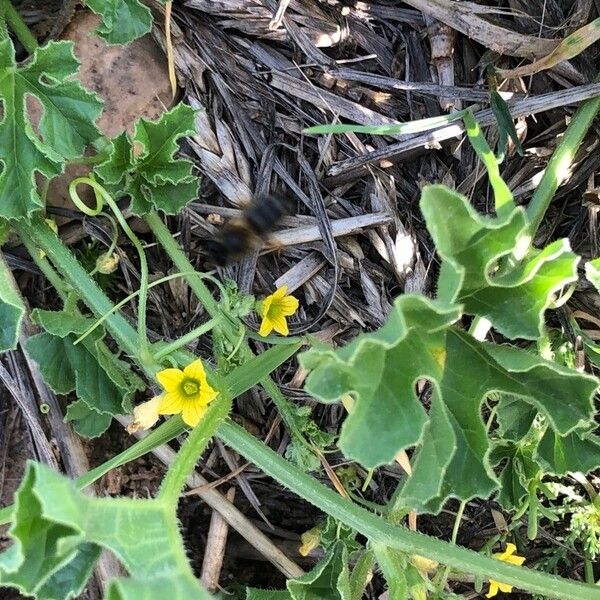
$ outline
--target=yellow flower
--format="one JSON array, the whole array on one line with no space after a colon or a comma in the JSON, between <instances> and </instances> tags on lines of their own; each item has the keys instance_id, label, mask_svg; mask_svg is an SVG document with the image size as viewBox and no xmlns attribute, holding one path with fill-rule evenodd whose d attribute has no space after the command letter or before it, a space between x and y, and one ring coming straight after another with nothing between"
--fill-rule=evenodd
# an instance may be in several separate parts
<instances>
[{"instance_id":1,"label":"yellow flower","mask_svg":"<svg viewBox=\"0 0 600 600\"><path fill-rule=\"evenodd\" d=\"M493 556L498 559L515 565L521 566L526 559L523 557L517 555L513 555L516 550L516 546L512 543L508 543L505 551L501 553L494 553ZM498 591L505 593L510 593L513 587L512 585L506 584L490 579L490 588L485 597L490 598L497 595Z\"/></svg>"},{"instance_id":2,"label":"yellow flower","mask_svg":"<svg viewBox=\"0 0 600 600\"><path fill-rule=\"evenodd\" d=\"M128 433L134 433L141 429L145 430L150 428L155 424L159 417L159 407L163 396L157 396L135 407L133 411L133 420L127 428Z\"/></svg>"},{"instance_id":3,"label":"yellow flower","mask_svg":"<svg viewBox=\"0 0 600 600\"><path fill-rule=\"evenodd\" d=\"M214 400L219 393L208 384L202 361L198 358L182 370L174 368L163 369L155 376L165 391L161 398L158 408L158 414L175 414L182 413L183 422L192 427L196 426L206 411L208 404Z\"/></svg>"},{"instance_id":4,"label":"yellow flower","mask_svg":"<svg viewBox=\"0 0 600 600\"><path fill-rule=\"evenodd\" d=\"M293 315L297 310L300 302L294 297L287 294L288 286L283 286L267 297L263 300L261 309L262 315L262 320L260 328L258 332L260 336L267 336L274 330L282 335L287 336L289 332L286 317Z\"/></svg>"}]
</instances>

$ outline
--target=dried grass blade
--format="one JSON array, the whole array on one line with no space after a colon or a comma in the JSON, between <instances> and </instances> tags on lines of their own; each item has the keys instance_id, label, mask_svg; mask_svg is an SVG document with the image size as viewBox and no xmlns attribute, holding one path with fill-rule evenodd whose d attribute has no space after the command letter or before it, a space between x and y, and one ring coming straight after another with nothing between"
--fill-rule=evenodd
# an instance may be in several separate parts
<instances>
[{"instance_id":1,"label":"dried grass blade","mask_svg":"<svg viewBox=\"0 0 600 600\"><path fill-rule=\"evenodd\" d=\"M498 70L498 74L502 77L507 78L515 78L533 75L541 71L549 69L561 62L574 58L594 43L600 39L600 17L596 19L563 39L557 47L548 55L530 64L508 70Z\"/></svg>"}]
</instances>

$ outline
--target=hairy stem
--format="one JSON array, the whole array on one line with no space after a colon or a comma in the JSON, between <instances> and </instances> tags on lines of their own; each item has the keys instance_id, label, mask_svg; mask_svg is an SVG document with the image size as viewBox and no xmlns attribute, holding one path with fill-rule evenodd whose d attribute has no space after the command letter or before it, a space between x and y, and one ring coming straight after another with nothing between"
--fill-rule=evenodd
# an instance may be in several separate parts
<instances>
[{"instance_id":1,"label":"hairy stem","mask_svg":"<svg viewBox=\"0 0 600 600\"><path fill-rule=\"evenodd\" d=\"M231 407L231 399L226 391L226 387L222 384L219 389L219 396L210 406L198 425L192 429L181 447L162 482L159 492L158 498L166 502L172 509L176 510L178 499L185 485L187 479L194 469L199 458L221 424L227 416Z\"/></svg>"},{"instance_id":2,"label":"hairy stem","mask_svg":"<svg viewBox=\"0 0 600 600\"><path fill-rule=\"evenodd\" d=\"M361 533L371 541L412 554L423 556L447 565L455 570L489 578L492 573L494 579L528 591L563 600L600 600L600 588L575 582L548 574L509 564L401 527L392 525L379 517L343 498L333 491L298 469L240 427L228 421L221 425L217 434L224 442L296 494Z\"/></svg>"}]
</instances>

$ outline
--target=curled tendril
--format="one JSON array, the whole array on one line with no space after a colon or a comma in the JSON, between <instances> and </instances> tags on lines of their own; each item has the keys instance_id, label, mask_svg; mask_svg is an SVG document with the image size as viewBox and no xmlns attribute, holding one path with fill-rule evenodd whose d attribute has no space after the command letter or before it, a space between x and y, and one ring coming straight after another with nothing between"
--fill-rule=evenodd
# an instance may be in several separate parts
<instances>
[{"instance_id":1,"label":"curled tendril","mask_svg":"<svg viewBox=\"0 0 600 600\"><path fill-rule=\"evenodd\" d=\"M103 186L90 177L80 177L71 181L69 188L69 195L76 207L88 216L96 216L101 213L105 202L114 214L121 227L136 249L140 262L140 282L138 306L138 334L141 356L146 360L150 359L149 346L147 337L146 320L146 312L148 285L148 267L144 249L140 241L131 229L113 198ZM81 199L77 191L77 185L87 185L93 189L96 203L95 209L88 207Z\"/></svg>"}]
</instances>

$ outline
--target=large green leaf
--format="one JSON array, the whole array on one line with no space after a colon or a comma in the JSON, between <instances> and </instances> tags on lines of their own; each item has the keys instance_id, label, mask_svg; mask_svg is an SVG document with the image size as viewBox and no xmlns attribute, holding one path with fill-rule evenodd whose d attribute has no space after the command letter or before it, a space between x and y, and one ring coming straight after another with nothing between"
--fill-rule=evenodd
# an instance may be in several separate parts
<instances>
[{"instance_id":1,"label":"large green leaf","mask_svg":"<svg viewBox=\"0 0 600 600\"><path fill-rule=\"evenodd\" d=\"M9 39L1 39L0 44L0 100L2 105L0 125L0 146L3 150L0 156L0 218L26 218L33 212L42 208L43 202L37 191L35 177L37 172L47 178L52 178L62 171L65 161L80 156L87 144L100 136L94 122L100 114L102 105L95 95L83 89L77 81L69 78L77 72L79 64L74 55L72 42L51 42L37 49L32 59L24 67L17 67L13 45ZM30 105L25 101L32 97L41 104L42 114L39 124L32 123L29 115Z\"/></svg>"},{"instance_id":2,"label":"large green leaf","mask_svg":"<svg viewBox=\"0 0 600 600\"><path fill-rule=\"evenodd\" d=\"M94 12L102 16L102 21L97 30L98 34L111 44L125 44L134 40L149 32L152 25L152 14L148 7L138 0L86 0L85 4Z\"/></svg>"},{"instance_id":3,"label":"large green leaf","mask_svg":"<svg viewBox=\"0 0 600 600\"><path fill-rule=\"evenodd\" d=\"M174 510L159 500L95 498L78 491L72 482L41 464L28 463L26 474L16 494L15 512L10 534L15 543L0 556L0 585L13 587L24 593L33 595L37 598L63 600L77 596L90 573L99 548L107 548L118 558L131 576L130 580L119 580L111 585L108 597L116 599L161 598L165 597L206 599L210 597L195 578L188 563ZM152 590L169 590L168 594L158 595ZM142 595L142 587L148 588Z\"/></svg>"},{"instance_id":4,"label":"large green leaf","mask_svg":"<svg viewBox=\"0 0 600 600\"><path fill-rule=\"evenodd\" d=\"M336 351L330 348L314 349L300 355L301 364L312 371L308 377L306 386L309 393L325 402L336 402L345 393L354 392L358 401L353 411L345 420L339 446L346 455L355 458L365 465L372 466L389 463L400 449L414 445L421 438L427 415L414 389L417 379L424 377L437 381L441 380L445 355L447 326L459 317L459 309L442 307L421 296L405 295L397 300L387 323L375 333L361 335L347 346Z\"/></svg>"},{"instance_id":5,"label":"large green leaf","mask_svg":"<svg viewBox=\"0 0 600 600\"><path fill-rule=\"evenodd\" d=\"M311 371L306 382L307 391L322 401L333 402L349 392L357 398L355 407L344 423L339 446L347 456L371 467L390 462L401 449L417 445L419 449L413 464L413 473L404 486L402 494L405 504L422 510L437 511L449 496L466 499L476 496L486 497L499 486L488 457L491 447L481 415L481 405L484 398L495 392L507 393L539 411L559 434L564 435L588 423L593 413L592 396L598 384L594 378L580 374L515 348L479 342L458 329L449 326L459 315L458 310L418 296L405 295L397 299L388 322L378 331L360 336L349 345L339 350L315 348L300 356L301 363ZM427 415L414 388L418 379L430 380L432 388L430 411Z\"/></svg>"},{"instance_id":6,"label":"large green leaf","mask_svg":"<svg viewBox=\"0 0 600 600\"><path fill-rule=\"evenodd\" d=\"M56 393L65 394L75 391L78 401L70 405L66 418L73 422L74 427L82 436L95 437L106 431L114 414L130 413L134 391L144 388L142 382L125 363L112 354L102 341L103 331L100 327L78 344L74 344L77 336L87 330L92 321L77 314L36 310L31 316L45 328L46 332L30 337L26 344L27 353L36 361L45 380Z\"/></svg>"},{"instance_id":7,"label":"large green leaf","mask_svg":"<svg viewBox=\"0 0 600 600\"><path fill-rule=\"evenodd\" d=\"M16 348L21 324L25 311L25 307L19 294L14 288L12 284L13 279L8 266L0 255L0 352Z\"/></svg>"},{"instance_id":8,"label":"large green leaf","mask_svg":"<svg viewBox=\"0 0 600 600\"><path fill-rule=\"evenodd\" d=\"M579 259L570 249L568 240L558 240L541 251L531 249L526 253L521 250L529 248L530 236L525 212L520 206L501 219L479 215L464 197L442 185L434 185L425 187L422 195L421 208L443 264L438 285L440 297L446 300L462 303L466 313L487 318L501 333L510 338L536 339L543 333L543 313L553 302L555 293L569 283L577 280L577 264ZM511 256L514 252L526 255L520 261Z\"/></svg>"},{"instance_id":9,"label":"large green leaf","mask_svg":"<svg viewBox=\"0 0 600 600\"><path fill-rule=\"evenodd\" d=\"M124 133L114 140L111 154L108 160L95 169L97 174L117 195L131 195L131 210L136 214L141 215L153 210L161 210L167 214L175 214L197 195L198 180L192 173L192 162L186 159L173 159L178 148L177 139L195 132L194 109L182 103L163 115L158 122L152 122L142 119L137 122L133 138ZM139 154L133 152L134 146L142 150Z\"/></svg>"}]
</instances>

